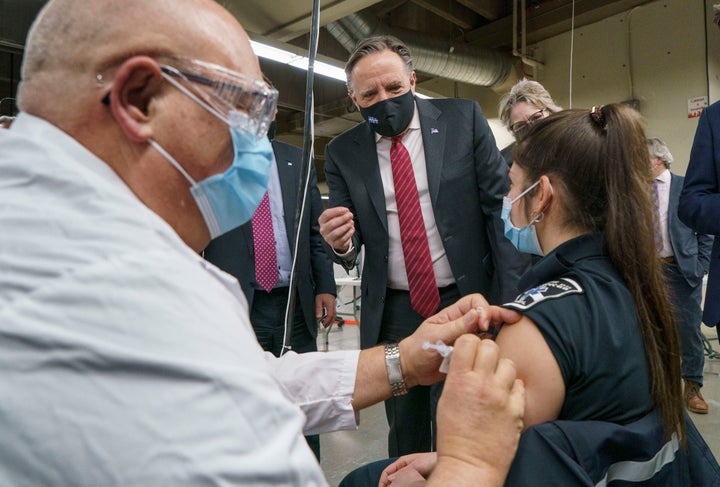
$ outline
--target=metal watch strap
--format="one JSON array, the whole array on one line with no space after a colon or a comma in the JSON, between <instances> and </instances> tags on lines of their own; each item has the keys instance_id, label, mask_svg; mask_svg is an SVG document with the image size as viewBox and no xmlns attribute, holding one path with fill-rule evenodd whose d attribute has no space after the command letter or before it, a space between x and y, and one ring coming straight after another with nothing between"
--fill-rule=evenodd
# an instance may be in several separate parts
<instances>
[{"instance_id":1,"label":"metal watch strap","mask_svg":"<svg viewBox=\"0 0 720 487\"><path fill-rule=\"evenodd\" d=\"M385 354L387 373L393 396L400 396L408 393L404 380L400 363L399 345L396 343L385 344Z\"/></svg>"}]
</instances>

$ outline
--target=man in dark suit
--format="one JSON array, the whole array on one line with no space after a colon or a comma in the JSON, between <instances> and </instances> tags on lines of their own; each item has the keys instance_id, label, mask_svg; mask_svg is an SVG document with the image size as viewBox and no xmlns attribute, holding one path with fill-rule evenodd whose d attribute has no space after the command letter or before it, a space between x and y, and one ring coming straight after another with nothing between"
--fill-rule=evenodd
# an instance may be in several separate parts
<instances>
[{"instance_id":1,"label":"man in dark suit","mask_svg":"<svg viewBox=\"0 0 720 487\"><path fill-rule=\"evenodd\" d=\"M684 178L668 171L673 158L665 143L657 138L648 138L648 144L651 168L653 175L653 197L656 216L655 220L656 242L671 296L670 297L676 311L676 319L681 342L682 366L682 374L685 384L684 397L687 409L692 412L703 414L708 413L708 406L700 390L703 383L704 349L700 327L702 316L701 304L702 298L702 280L708 268L710 252L713 242L713 237L697 233L681 221L678 216L678 206Z\"/></svg>"},{"instance_id":2,"label":"man in dark suit","mask_svg":"<svg viewBox=\"0 0 720 487\"><path fill-rule=\"evenodd\" d=\"M509 187L507 168L498 151L492 134L477 102L456 99L428 100L414 98L416 76L408 49L397 38L383 36L365 39L350 56L346 69L349 95L367 121L337 137L326 147L326 171L331 207L320 216L321 233L330 247L333 258L349 270L355 263L360 248L365 248L361 288L361 348L367 348L380 343L395 343L413 332L425 316L467 294L481 291L491 300L514 299L519 275L529 262L529 257L522 257L503 236L503 226L499 216L503 198ZM389 425L389 454L393 456L431 449L431 420L433 413L429 388L414 388L406 397L401 389L385 404Z\"/></svg>"},{"instance_id":3,"label":"man in dark suit","mask_svg":"<svg viewBox=\"0 0 720 487\"><path fill-rule=\"evenodd\" d=\"M720 137L716 134L720 134L720 102L716 102L703 110L696 132L680 200L679 215L682 221L697 231L711 235L720 236ZM720 267L720 239L716 239L711 254L708 281L705 294L705 305L703 313L703 321L707 326L715 327L720 338Z\"/></svg>"},{"instance_id":4,"label":"man in dark suit","mask_svg":"<svg viewBox=\"0 0 720 487\"><path fill-rule=\"evenodd\" d=\"M267 195L272 218L273 238L264 245L257 237L258 222L257 213L250 222L213 240L205 250L205 258L238 279L248 302L251 321L259 342L264 349L279 357L282 351L286 308L288 304L289 283L293 254L296 250L296 308L291 311L293 318L291 349L299 353L317 350L317 321L328 327L336 317L336 289L332 264L324 248L317 221L323 207L316 181L315 170L311 167L307 198L296 249L293 230L302 157L301 149L272 139L274 158ZM259 257L275 254L274 284L267 290L259 283L257 262ZM305 437L319 460L320 456L319 436Z\"/></svg>"}]
</instances>

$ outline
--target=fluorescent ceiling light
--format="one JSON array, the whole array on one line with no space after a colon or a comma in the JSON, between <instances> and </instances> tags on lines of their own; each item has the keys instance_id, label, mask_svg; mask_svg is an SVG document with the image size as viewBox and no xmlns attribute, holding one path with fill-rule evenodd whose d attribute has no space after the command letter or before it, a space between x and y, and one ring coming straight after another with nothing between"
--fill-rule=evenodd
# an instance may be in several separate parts
<instances>
[{"instance_id":1,"label":"fluorescent ceiling light","mask_svg":"<svg viewBox=\"0 0 720 487\"><path fill-rule=\"evenodd\" d=\"M251 40L250 43L256 55L260 57L278 62L308 71L309 60L308 57L297 54L259 42ZM314 72L320 75L341 81L345 84L346 78L344 69L322 61L315 60L314 68ZM420 98L431 98L420 93L416 91L416 95Z\"/></svg>"},{"instance_id":2,"label":"fluorescent ceiling light","mask_svg":"<svg viewBox=\"0 0 720 487\"><path fill-rule=\"evenodd\" d=\"M289 65L307 71L309 63L308 57L300 55L251 40L251 45L254 51L257 56ZM316 60L314 66L314 70L317 74L345 82L346 80L344 69L321 61Z\"/></svg>"}]
</instances>

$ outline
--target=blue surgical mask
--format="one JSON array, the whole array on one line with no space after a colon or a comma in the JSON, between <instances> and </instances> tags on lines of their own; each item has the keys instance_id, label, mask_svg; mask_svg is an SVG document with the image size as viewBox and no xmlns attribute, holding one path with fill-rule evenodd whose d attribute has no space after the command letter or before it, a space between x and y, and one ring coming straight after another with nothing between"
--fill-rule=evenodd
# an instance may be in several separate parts
<instances>
[{"instance_id":1,"label":"blue surgical mask","mask_svg":"<svg viewBox=\"0 0 720 487\"><path fill-rule=\"evenodd\" d=\"M273 155L271 144L266 137L258 138L253 134L232 124L229 126L234 150L234 159L232 165L224 172L196 182L168 152L152 139L147 141L191 183L191 192L201 212L210 234L213 239L238 227L250 220L266 192Z\"/></svg>"},{"instance_id":2,"label":"blue surgical mask","mask_svg":"<svg viewBox=\"0 0 720 487\"><path fill-rule=\"evenodd\" d=\"M512 205L539 184L539 180L529 187L519 195L513 199L506 196L503 199L503 205L501 215L504 225L504 236L521 252L540 256L544 255L539 243L534 223L538 220L536 216L530 223L522 228L518 228L512 223L510 214Z\"/></svg>"}]
</instances>

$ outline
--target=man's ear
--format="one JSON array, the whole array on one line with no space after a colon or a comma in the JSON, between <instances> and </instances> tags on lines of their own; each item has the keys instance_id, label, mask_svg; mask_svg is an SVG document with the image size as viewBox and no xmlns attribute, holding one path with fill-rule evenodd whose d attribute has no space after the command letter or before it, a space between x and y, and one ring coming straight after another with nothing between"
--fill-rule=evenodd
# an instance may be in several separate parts
<instances>
[{"instance_id":1,"label":"man's ear","mask_svg":"<svg viewBox=\"0 0 720 487\"><path fill-rule=\"evenodd\" d=\"M360 111L360 107L357 101L357 97L355 96L354 91L349 89L348 92L347 91L349 97L350 97L358 112Z\"/></svg>"},{"instance_id":2,"label":"man's ear","mask_svg":"<svg viewBox=\"0 0 720 487\"><path fill-rule=\"evenodd\" d=\"M152 136L152 128L148 107L151 101L159 92L162 80L162 73L158 64L154 59L146 56L135 56L123 62L116 72L110 94L110 106L112 114L127 137L136 142L144 142Z\"/></svg>"}]
</instances>

